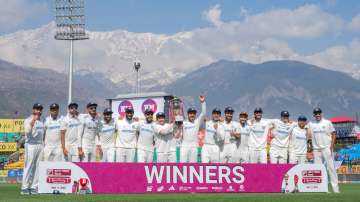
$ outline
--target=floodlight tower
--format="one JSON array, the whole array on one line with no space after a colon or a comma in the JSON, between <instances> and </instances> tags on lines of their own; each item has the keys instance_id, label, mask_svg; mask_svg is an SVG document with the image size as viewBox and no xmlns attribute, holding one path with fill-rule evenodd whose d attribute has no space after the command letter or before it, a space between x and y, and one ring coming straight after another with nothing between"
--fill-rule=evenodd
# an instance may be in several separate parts
<instances>
[{"instance_id":1,"label":"floodlight tower","mask_svg":"<svg viewBox=\"0 0 360 202\"><path fill-rule=\"evenodd\" d=\"M135 57L134 65L134 69L136 72L136 94L139 94L140 92L140 86L139 75L139 71L141 67L141 62L136 58Z\"/></svg>"},{"instance_id":2,"label":"floodlight tower","mask_svg":"<svg viewBox=\"0 0 360 202\"><path fill-rule=\"evenodd\" d=\"M73 46L74 40L82 40L89 39L85 32L85 25L84 4L84 0L55 0L55 13L56 23L57 29L55 37L56 40L65 40L70 41L70 46L69 69L69 82L68 99L68 103L72 103L72 91L73 69Z\"/></svg>"}]
</instances>

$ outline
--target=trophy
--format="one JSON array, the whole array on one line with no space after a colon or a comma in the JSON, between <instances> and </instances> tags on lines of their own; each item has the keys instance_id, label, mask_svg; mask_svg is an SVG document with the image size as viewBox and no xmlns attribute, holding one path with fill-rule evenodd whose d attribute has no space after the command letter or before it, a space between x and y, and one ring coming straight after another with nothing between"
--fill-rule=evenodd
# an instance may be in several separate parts
<instances>
[{"instance_id":1,"label":"trophy","mask_svg":"<svg viewBox=\"0 0 360 202\"><path fill-rule=\"evenodd\" d=\"M176 97L173 98L173 99L169 101L169 120L171 123L176 122L182 122L180 121L185 119L184 118L183 104L182 100L180 98Z\"/></svg>"},{"instance_id":2,"label":"trophy","mask_svg":"<svg viewBox=\"0 0 360 202\"><path fill-rule=\"evenodd\" d=\"M79 180L80 188L79 193L82 194L86 194L90 193L90 191L88 187L87 186L88 182L89 184L89 180L86 178L80 178Z\"/></svg>"},{"instance_id":3,"label":"trophy","mask_svg":"<svg viewBox=\"0 0 360 202\"><path fill-rule=\"evenodd\" d=\"M295 187L293 192L295 192L293 193L299 192L298 183L299 179L298 175L294 175L294 187Z\"/></svg>"}]
</instances>

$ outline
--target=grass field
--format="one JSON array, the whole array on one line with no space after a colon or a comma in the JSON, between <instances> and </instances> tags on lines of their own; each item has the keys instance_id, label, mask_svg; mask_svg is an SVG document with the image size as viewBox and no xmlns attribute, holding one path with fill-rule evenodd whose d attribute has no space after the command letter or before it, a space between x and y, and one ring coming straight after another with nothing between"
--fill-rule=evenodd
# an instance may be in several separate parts
<instances>
[{"instance_id":1,"label":"grass field","mask_svg":"<svg viewBox=\"0 0 360 202\"><path fill-rule=\"evenodd\" d=\"M23 196L18 193L20 189L19 185L0 184L0 201L13 202L18 202L25 201L29 202L34 201L45 202L49 201L56 202L69 202L74 201L78 202L85 201L139 201L169 201L173 202L180 201L205 201L209 202L214 201L221 201L225 202L236 201L252 201L293 202L297 202L304 201L308 202L319 201L325 202L344 201L353 202L360 201L360 184L344 184L340 186L341 192L340 194L321 193L309 193L287 194L240 194L236 193L232 194L160 194L114 195L50 195L52 194L41 195Z\"/></svg>"}]
</instances>

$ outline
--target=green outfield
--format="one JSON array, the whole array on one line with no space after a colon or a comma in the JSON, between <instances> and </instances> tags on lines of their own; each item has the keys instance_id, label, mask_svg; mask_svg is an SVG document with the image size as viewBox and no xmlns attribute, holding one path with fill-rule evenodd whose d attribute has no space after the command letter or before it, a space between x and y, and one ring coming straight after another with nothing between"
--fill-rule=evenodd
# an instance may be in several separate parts
<instances>
[{"instance_id":1,"label":"green outfield","mask_svg":"<svg viewBox=\"0 0 360 202\"><path fill-rule=\"evenodd\" d=\"M340 194L323 193L309 193L287 194L259 194L255 193L251 194L236 193L224 194L144 194L122 195L50 195L52 194L41 195L23 196L19 194L19 185L0 184L0 201L8 202L17 201L15 202L28 201L26 202L37 201L43 202L50 201L54 202L89 201L143 201L169 201L173 202L178 201L221 201L225 202L232 201L253 201L292 202L297 202L304 201L308 202L319 201L325 202L340 201L346 201L353 202L360 201L360 184L344 184L340 186L341 192Z\"/></svg>"}]
</instances>

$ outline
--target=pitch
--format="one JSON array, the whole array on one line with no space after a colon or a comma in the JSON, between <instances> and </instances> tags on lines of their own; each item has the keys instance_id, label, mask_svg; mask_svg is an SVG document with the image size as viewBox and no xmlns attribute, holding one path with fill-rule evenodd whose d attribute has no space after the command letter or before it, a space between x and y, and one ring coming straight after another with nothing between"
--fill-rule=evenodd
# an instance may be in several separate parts
<instances>
[{"instance_id":1,"label":"pitch","mask_svg":"<svg viewBox=\"0 0 360 202\"><path fill-rule=\"evenodd\" d=\"M39 201L43 202L50 201L64 202L75 201L79 202L84 201L152 201L169 201L173 202L178 201L221 201L225 202L236 201L259 201L286 202L290 201L294 202L307 201L305 202L314 201L330 202L333 201L349 201L353 202L360 201L360 184L341 184L340 186L341 194L325 193L303 193L291 194L269 193L241 193L219 194L144 194L122 195L56 195L48 194L42 195L24 196L20 195L20 185L14 184L0 184L0 201L12 202L13 201L19 202L24 201L24 202Z\"/></svg>"}]
</instances>

